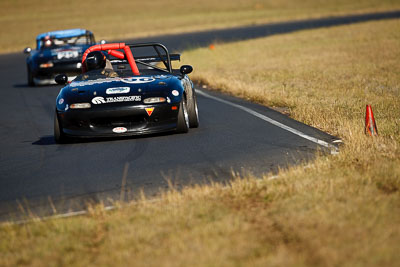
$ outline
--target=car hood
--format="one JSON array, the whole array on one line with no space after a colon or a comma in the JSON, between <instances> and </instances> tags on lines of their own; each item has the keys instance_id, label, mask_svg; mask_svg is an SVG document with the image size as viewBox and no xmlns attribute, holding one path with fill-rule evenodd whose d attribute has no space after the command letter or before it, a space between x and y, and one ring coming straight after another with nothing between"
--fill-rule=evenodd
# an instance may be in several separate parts
<instances>
[{"instance_id":1,"label":"car hood","mask_svg":"<svg viewBox=\"0 0 400 267\"><path fill-rule=\"evenodd\" d=\"M184 90L181 81L178 77L171 75L155 75L151 76L137 76L122 78L108 78L92 80L78 81L73 81L67 86L62 89L57 99L57 103L61 102L66 104L79 103L90 103L94 106L100 104L117 104L123 102L130 102L136 104L143 104L143 100L149 97L165 97L169 103L173 103L180 102ZM63 101L59 101L62 97ZM61 106L59 109L63 109Z\"/></svg>"}]
</instances>

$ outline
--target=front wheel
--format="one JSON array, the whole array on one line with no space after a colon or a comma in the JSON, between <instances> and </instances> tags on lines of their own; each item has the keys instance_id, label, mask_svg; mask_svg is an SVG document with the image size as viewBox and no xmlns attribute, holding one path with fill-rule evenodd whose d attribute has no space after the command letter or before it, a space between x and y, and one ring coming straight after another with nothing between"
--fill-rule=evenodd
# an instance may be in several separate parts
<instances>
[{"instance_id":1,"label":"front wheel","mask_svg":"<svg viewBox=\"0 0 400 267\"><path fill-rule=\"evenodd\" d=\"M189 117L187 108L186 103L186 97L184 96L180 104L179 108L177 124L177 130L175 130L179 133L187 133L189 130Z\"/></svg>"},{"instance_id":2,"label":"front wheel","mask_svg":"<svg viewBox=\"0 0 400 267\"><path fill-rule=\"evenodd\" d=\"M197 98L194 89L192 89L192 94L188 101L188 110L189 124L190 128L197 128L199 125L199 119L197 103Z\"/></svg>"},{"instance_id":3,"label":"front wheel","mask_svg":"<svg viewBox=\"0 0 400 267\"><path fill-rule=\"evenodd\" d=\"M68 140L63 132L61 125L60 125L58 117L57 112L55 112L54 119L54 139L56 143L61 144L66 142Z\"/></svg>"},{"instance_id":4,"label":"front wheel","mask_svg":"<svg viewBox=\"0 0 400 267\"><path fill-rule=\"evenodd\" d=\"M28 85L31 86L35 86L34 79L34 77L31 70L29 66L27 67L27 71Z\"/></svg>"}]
</instances>

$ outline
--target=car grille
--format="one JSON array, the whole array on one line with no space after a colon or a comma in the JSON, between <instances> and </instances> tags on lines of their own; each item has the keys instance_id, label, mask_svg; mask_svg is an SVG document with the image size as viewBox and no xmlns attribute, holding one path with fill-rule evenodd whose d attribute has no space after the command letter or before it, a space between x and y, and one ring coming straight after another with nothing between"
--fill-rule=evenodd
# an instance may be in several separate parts
<instances>
[{"instance_id":1,"label":"car grille","mask_svg":"<svg viewBox=\"0 0 400 267\"><path fill-rule=\"evenodd\" d=\"M120 126L129 127L136 127L146 123L147 121L145 117L141 115L142 116L131 116L121 117L109 118L111 117L101 118L91 119L90 122L91 125L97 127L116 127Z\"/></svg>"}]
</instances>

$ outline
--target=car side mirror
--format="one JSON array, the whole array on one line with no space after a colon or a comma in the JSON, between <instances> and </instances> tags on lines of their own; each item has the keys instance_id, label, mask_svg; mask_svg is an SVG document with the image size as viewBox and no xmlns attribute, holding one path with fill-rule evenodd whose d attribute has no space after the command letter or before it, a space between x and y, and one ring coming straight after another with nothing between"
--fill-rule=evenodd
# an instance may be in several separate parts
<instances>
[{"instance_id":1,"label":"car side mirror","mask_svg":"<svg viewBox=\"0 0 400 267\"><path fill-rule=\"evenodd\" d=\"M189 74L193 71L193 67L189 65L182 65L180 68L180 72L183 74Z\"/></svg>"},{"instance_id":2,"label":"car side mirror","mask_svg":"<svg viewBox=\"0 0 400 267\"><path fill-rule=\"evenodd\" d=\"M60 85L64 85L68 83L68 76L65 74L60 74L55 77L55 82Z\"/></svg>"},{"instance_id":3,"label":"car side mirror","mask_svg":"<svg viewBox=\"0 0 400 267\"><path fill-rule=\"evenodd\" d=\"M32 50L30 47L26 47L28 48L25 48L23 52L26 54L30 54Z\"/></svg>"}]
</instances>

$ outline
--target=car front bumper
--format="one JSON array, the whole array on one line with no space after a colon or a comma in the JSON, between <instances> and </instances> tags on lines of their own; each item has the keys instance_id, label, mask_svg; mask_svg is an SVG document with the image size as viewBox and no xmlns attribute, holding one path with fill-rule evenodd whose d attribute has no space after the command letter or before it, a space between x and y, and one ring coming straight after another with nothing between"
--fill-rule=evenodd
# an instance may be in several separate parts
<instances>
[{"instance_id":1,"label":"car front bumper","mask_svg":"<svg viewBox=\"0 0 400 267\"><path fill-rule=\"evenodd\" d=\"M140 135L164 132L172 131L176 129L177 125L178 110L173 110L173 107L180 107L175 104L160 104L150 106L146 105L128 106L115 108L79 109L69 109L66 111L57 111L62 130L66 135L76 137L101 137L124 136ZM154 107L154 111L149 115L144 108Z\"/></svg>"},{"instance_id":2,"label":"car front bumper","mask_svg":"<svg viewBox=\"0 0 400 267\"><path fill-rule=\"evenodd\" d=\"M81 74L82 70L81 69L81 64L79 61L73 62L62 62L54 63L53 67L42 68L38 68L33 72L35 79L39 80L49 80L54 79L56 75L61 74L65 74L70 77L75 77L80 74Z\"/></svg>"}]
</instances>

